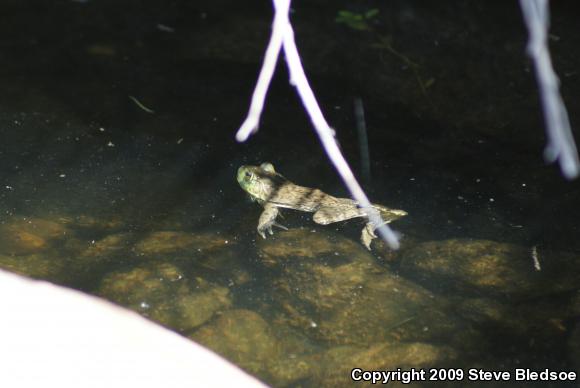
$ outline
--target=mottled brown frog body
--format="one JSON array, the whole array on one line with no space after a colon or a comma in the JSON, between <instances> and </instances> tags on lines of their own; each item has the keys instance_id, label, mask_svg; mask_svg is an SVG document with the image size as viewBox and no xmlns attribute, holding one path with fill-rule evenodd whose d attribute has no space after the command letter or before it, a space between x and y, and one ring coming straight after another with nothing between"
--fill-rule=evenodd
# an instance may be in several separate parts
<instances>
[{"instance_id":1,"label":"mottled brown frog body","mask_svg":"<svg viewBox=\"0 0 580 388\"><path fill-rule=\"evenodd\" d=\"M313 219L316 223L324 225L359 217L367 217L366 212L354 200L346 198L338 198L325 193L320 190L296 185L275 171L273 165L269 163L264 163L259 166L242 166L238 169L237 176L238 183L252 198L263 206L264 210L259 219L257 230L262 237L266 239L266 231L273 235L272 226L277 226L283 229L287 229L275 222L279 213L278 208L285 208L314 213ZM392 209L374 203L373 207L379 212L386 224L408 214L402 210ZM376 236L373 231L377 228L369 222L362 230L361 239L362 243L370 250L370 243Z\"/></svg>"}]
</instances>

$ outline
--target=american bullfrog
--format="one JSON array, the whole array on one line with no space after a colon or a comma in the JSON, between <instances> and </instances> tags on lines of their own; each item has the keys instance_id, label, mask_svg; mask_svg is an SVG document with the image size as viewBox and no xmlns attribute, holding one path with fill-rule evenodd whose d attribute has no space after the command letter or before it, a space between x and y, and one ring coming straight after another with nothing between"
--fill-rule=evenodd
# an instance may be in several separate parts
<instances>
[{"instance_id":1,"label":"american bullfrog","mask_svg":"<svg viewBox=\"0 0 580 388\"><path fill-rule=\"evenodd\" d=\"M262 238L266 238L266 232L273 234L272 227L276 226L284 229L288 229L276 222L276 218L279 214L279 208L287 208L307 212L314 212L313 219L316 223L324 225L360 217L368 217L365 212L356 201L346 198L338 198L325 193L320 190L296 185L274 170L274 166L270 163L263 163L259 166L240 166L237 173L237 180L241 187L250 195L251 199L262 205L264 209L259 219L257 229ZM380 212L382 218L386 224L408 214L404 210L391 209L378 204L372 204L373 208ZM366 248L370 250L371 241L376 237L375 232L376 226L368 221L361 233L361 241Z\"/></svg>"}]
</instances>

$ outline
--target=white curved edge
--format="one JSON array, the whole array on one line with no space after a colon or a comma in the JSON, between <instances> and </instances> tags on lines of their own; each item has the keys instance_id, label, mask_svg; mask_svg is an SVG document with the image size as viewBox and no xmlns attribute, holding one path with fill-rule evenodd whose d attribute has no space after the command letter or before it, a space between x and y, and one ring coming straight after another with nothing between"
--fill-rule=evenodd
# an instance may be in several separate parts
<instances>
[{"instance_id":1,"label":"white curved edge","mask_svg":"<svg viewBox=\"0 0 580 388\"><path fill-rule=\"evenodd\" d=\"M130 311L93 296L45 282L32 280L0 270L0 387L141 387L266 387L261 382L211 351Z\"/></svg>"}]
</instances>

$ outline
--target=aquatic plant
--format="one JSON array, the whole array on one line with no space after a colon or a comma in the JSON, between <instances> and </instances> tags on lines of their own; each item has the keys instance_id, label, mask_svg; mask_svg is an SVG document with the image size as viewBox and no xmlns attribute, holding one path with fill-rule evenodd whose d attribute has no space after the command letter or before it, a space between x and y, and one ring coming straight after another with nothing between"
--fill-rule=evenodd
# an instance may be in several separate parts
<instances>
[{"instance_id":1,"label":"aquatic plant","mask_svg":"<svg viewBox=\"0 0 580 388\"><path fill-rule=\"evenodd\" d=\"M335 18L335 22L339 24L343 24L352 29L362 31L369 30L370 28L369 22L376 18L379 13L379 9L374 8L362 13L358 13L345 10L340 10Z\"/></svg>"}]
</instances>

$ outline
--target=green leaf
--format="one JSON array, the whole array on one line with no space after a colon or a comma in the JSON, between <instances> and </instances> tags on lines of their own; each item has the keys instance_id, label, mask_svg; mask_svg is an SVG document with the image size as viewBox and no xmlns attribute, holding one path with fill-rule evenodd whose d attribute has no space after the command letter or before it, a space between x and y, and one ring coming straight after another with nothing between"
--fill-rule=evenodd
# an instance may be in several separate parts
<instances>
[{"instance_id":1,"label":"green leaf","mask_svg":"<svg viewBox=\"0 0 580 388\"><path fill-rule=\"evenodd\" d=\"M341 11L338 11L338 16L341 17L349 17L353 14L351 12L343 10L339 10Z\"/></svg>"},{"instance_id":2,"label":"green leaf","mask_svg":"<svg viewBox=\"0 0 580 388\"><path fill-rule=\"evenodd\" d=\"M370 19L378 15L379 14L379 10L375 8L373 9L371 9L365 13L365 17L366 19Z\"/></svg>"}]
</instances>

